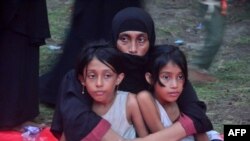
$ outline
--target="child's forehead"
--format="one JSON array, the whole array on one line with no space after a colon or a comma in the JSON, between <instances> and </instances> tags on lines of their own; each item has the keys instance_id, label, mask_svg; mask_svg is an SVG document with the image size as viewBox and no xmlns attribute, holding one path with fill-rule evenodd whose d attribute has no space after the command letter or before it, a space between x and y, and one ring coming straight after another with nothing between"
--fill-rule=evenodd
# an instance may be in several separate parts
<instances>
[{"instance_id":1,"label":"child's forehead","mask_svg":"<svg viewBox=\"0 0 250 141\"><path fill-rule=\"evenodd\" d=\"M179 68L180 69L181 68L177 63L172 60L170 60L166 62L160 69L161 72L163 69Z\"/></svg>"},{"instance_id":2,"label":"child's forehead","mask_svg":"<svg viewBox=\"0 0 250 141\"><path fill-rule=\"evenodd\" d=\"M90 60L86 66L86 68L93 67L98 67L96 68L105 67L108 66L106 64L108 63L104 63L105 61L104 60L100 60L97 58L92 58L94 59Z\"/></svg>"},{"instance_id":3,"label":"child's forehead","mask_svg":"<svg viewBox=\"0 0 250 141\"><path fill-rule=\"evenodd\" d=\"M94 58L90 61L88 62L90 63L86 64L86 67L85 65L84 70L88 71L101 70L109 70L113 71L113 67L108 63L104 60L99 60L98 58Z\"/></svg>"}]
</instances>

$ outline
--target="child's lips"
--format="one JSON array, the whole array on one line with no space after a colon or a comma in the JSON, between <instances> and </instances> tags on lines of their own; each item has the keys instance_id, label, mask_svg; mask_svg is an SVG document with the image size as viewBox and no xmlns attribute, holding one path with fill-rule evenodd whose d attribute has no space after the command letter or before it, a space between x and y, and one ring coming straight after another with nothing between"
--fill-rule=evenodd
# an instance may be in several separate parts
<instances>
[{"instance_id":1,"label":"child's lips","mask_svg":"<svg viewBox=\"0 0 250 141\"><path fill-rule=\"evenodd\" d=\"M104 95L104 91L96 91L95 94L98 95Z\"/></svg>"},{"instance_id":2,"label":"child's lips","mask_svg":"<svg viewBox=\"0 0 250 141\"><path fill-rule=\"evenodd\" d=\"M176 97L180 95L180 93L178 92L170 92L169 95Z\"/></svg>"}]
</instances>

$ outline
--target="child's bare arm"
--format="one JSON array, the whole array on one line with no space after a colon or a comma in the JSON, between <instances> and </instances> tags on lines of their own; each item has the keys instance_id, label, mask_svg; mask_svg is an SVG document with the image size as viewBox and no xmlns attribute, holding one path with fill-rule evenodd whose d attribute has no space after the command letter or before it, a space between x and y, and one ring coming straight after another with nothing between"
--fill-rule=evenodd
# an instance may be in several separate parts
<instances>
[{"instance_id":1,"label":"child's bare arm","mask_svg":"<svg viewBox=\"0 0 250 141\"><path fill-rule=\"evenodd\" d=\"M142 115L140 110L139 107L136 97L136 95L134 94L129 94L128 96L127 105L127 109L128 117L126 118L130 119L130 120L135 127L137 134L138 132L139 137L143 137L149 134L148 133L148 132L144 123Z\"/></svg>"},{"instance_id":2,"label":"child's bare arm","mask_svg":"<svg viewBox=\"0 0 250 141\"><path fill-rule=\"evenodd\" d=\"M123 138L117 133L110 128L107 132L103 137L101 140L102 141L111 141L109 140L116 141L127 141Z\"/></svg>"},{"instance_id":3,"label":"child's bare arm","mask_svg":"<svg viewBox=\"0 0 250 141\"><path fill-rule=\"evenodd\" d=\"M142 138L139 138L131 140L132 141L167 141L165 140L171 141L175 141L179 140L184 137L186 136L185 131L181 124L179 122L175 122L177 123L174 123L171 127L167 128L164 129L155 133L154 133Z\"/></svg>"},{"instance_id":4,"label":"child's bare arm","mask_svg":"<svg viewBox=\"0 0 250 141\"><path fill-rule=\"evenodd\" d=\"M149 128L152 133L159 131L163 129L164 129L164 127L160 119L160 116L155 104L154 98L153 97L149 91L143 91L139 93L138 92L137 97L138 102L144 121L145 119L146 124Z\"/></svg>"},{"instance_id":5,"label":"child's bare arm","mask_svg":"<svg viewBox=\"0 0 250 141\"><path fill-rule=\"evenodd\" d=\"M137 93L137 98L139 105L141 111L144 119L148 127L150 128L151 132L155 133L157 134L152 134L141 140L144 141L145 141L153 139L162 140L162 141L166 139L170 140L179 140L187 136L185 130L182 125L179 121L177 121L171 126L167 128L164 127L160 119L160 116L155 102L153 97L150 92L146 91L143 91L138 94ZM179 105L175 105L173 109L175 109L172 111L177 113L176 114L173 119L177 119L177 118L180 114L180 112L178 106Z\"/></svg>"}]
</instances>

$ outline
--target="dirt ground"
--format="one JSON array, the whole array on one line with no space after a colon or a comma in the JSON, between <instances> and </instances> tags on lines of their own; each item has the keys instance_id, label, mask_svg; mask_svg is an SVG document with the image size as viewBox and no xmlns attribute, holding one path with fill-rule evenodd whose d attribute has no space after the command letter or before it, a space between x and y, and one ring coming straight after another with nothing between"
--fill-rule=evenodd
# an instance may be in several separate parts
<instances>
[{"instance_id":1,"label":"dirt ground","mask_svg":"<svg viewBox=\"0 0 250 141\"><path fill-rule=\"evenodd\" d=\"M166 43L173 44L178 39L183 40L185 44L181 46L190 58L192 58L192 53L195 48L202 46L205 35L203 30L196 30L197 25L201 23L202 19L199 15L197 8L197 4L195 0L156 0L154 1L146 0L145 5L146 8L154 18L157 32L157 43ZM229 4L227 19L226 20L226 28L223 43L218 54L215 59L213 64L210 69L211 72L218 72L223 66L225 62L236 60L243 60L247 64L249 64L250 48L250 43L249 39L250 35L250 17L245 17L250 10L246 11L246 4L244 7L241 3ZM221 88L218 85L218 89L221 89L220 96L218 96L214 99L205 99L207 106L207 112L217 130L223 133L223 124L250 124L250 109L249 111L250 101L250 85L249 81L243 84L247 87L242 88L241 91L236 91L233 95L235 87L239 87L239 81L230 81L231 88L224 88L229 86L222 84ZM236 39L242 39L244 38L248 39L243 43L237 42ZM249 69L247 71L242 73L248 74L250 73ZM249 75L245 75L245 77L250 77ZM246 90L242 92L244 88Z\"/></svg>"}]
</instances>

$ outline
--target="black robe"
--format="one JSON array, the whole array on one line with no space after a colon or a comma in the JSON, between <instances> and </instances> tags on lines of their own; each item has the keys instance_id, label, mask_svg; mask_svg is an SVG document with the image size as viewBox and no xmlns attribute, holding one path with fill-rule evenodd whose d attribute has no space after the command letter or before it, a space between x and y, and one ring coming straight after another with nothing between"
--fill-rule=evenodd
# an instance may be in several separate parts
<instances>
[{"instance_id":1,"label":"black robe","mask_svg":"<svg viewBox=\"0 0 250 141\"><path fill-rule=\"evenodd\" d=\"M12 128L26 121L33 120L39 113L38 89L39 67L39 46L45 44L45 38L50 37L47 14L46 1L44 0L1 0L0 3L0 76L0 129L7 129Z\"/></svg>"}]
</instances>

